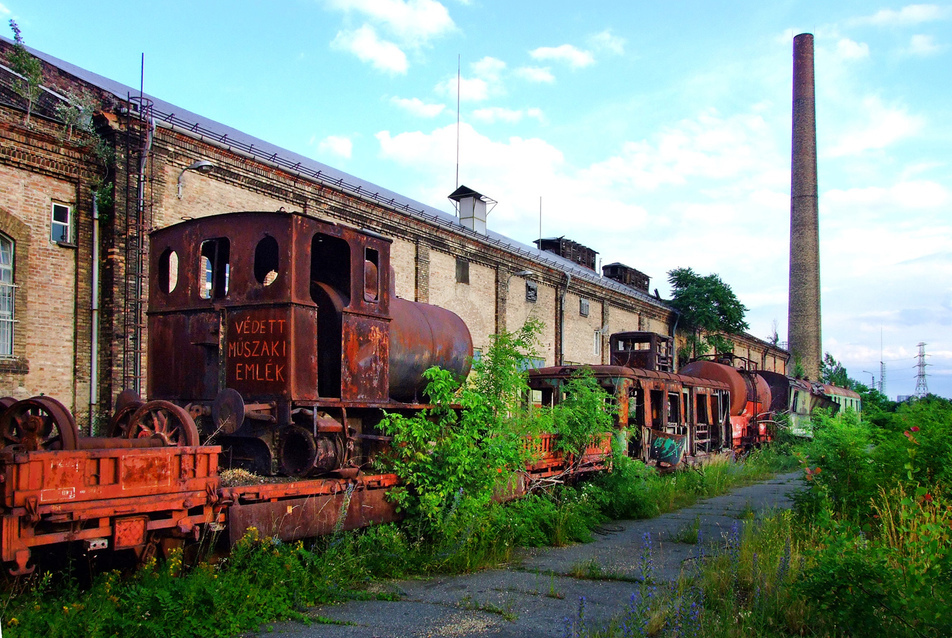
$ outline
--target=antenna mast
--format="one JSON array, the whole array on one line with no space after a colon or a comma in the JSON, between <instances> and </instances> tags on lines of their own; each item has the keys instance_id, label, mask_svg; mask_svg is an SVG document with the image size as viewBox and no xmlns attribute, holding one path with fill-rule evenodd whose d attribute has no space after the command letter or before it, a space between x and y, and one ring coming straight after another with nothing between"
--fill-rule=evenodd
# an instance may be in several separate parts
<instances>
[{"instance_id":1,"label":"antenna mast","mask_svg":"<svg viewBox=\"0 0 952 638\"><path fill-rule=\"evenodd\" d=\"M461 55L458 53L457 85L457 113L456 158L456 188L459 188L459 167L460 145L460 84L461 78L460 65Z\"/></svg>"}]
</instances>

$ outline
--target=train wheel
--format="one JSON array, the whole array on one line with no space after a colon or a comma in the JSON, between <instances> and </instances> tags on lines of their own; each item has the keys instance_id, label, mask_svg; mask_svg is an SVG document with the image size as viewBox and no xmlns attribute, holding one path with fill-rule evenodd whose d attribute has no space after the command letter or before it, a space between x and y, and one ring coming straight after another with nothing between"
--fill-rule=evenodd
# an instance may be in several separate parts
<instances>
[{"instance_id":1,"label":"train wheel","mask_svg":"<svg viewBox=\"0 0 952 638\"><path fill-rule=\"evenodd\" d=\"M195 423L186 410L168 401L157 400L148 402L139 407L129 420L129 427L125 434L126 438L157 438L163 441L166 446L199 446L199 436Z\"/></svg>"},{"instance_id":2,"label":"train wheel","mask_svg":"<svg viewBox=\"0 0 952 638\"><path fill-rule=\"evenodd\" d=\"M73 450L77 448L78 433L72 414L59 401L47 396L39 396L16 402L5 410L0 418L0 430L4 445L19 445L29 451L66 450Z\"/></svg>"},{"instance_id":3,"label":"train wheel","mask_svg":"<svg viewBox=\"0 0 952 638\"><path fill-rule=\"evenodd\" d=\"M133 390L127 389L119 393L116 400L116 409L114 414L110 421L106 436L111 437L125 438L129 429L131 418L144 403L137 393Z\"/></svg>"},{"instance_id":4,"label":"train wheel","mask_svg":"<svg viewBox=\"0 0 952 638\"><path fill-rule=\"evenodd\" d=\"M0 416L7 409L17 402L16 398L10 397L2 397L0 400Z\"/></svg>"}]
</instances>

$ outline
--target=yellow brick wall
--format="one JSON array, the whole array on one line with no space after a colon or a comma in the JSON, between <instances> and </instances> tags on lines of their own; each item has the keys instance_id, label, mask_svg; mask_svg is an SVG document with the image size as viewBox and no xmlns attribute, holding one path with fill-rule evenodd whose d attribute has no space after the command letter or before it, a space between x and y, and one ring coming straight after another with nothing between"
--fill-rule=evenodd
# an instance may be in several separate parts
<instances>
[{"instance_id":1,"label":"yellow brick wall","mask_svg":"<svg viewBox=\"0 0 952 638\"><path fill-rule=\"evenodd\" d=\"M470 331L475 348L485 349L489 344L489 336L495 333L495 271L485 266L471 262L469 266L469 284L456 283L456 256L430 249L429 289L429 303L451 310L461 317Z\"/></svg>"},{"instance_id":2,"label":"yellow brick wall","mask_svg":"<svg viewBox=\"0 0 952 638\"><path fill-rule=\"evenodd\" d=\"M5 214L19 221L29 234L28 238L15 236L14 231L0 223L0 231L17 240L14 279L19 288L15 310L14 350L26 358L30 369L28 375L0 374L0 395L23 399L42 393L53 396L72 409L77 401L76 393L85 387L88 393L88 372L78 372L87 382L74 387L77 320L76 280L79 272L88 277L89 263L77 264L78 251L74 248L63 247L50 241L52 202L71 206L74 223L77 218L75 184L5 166L0 165L0 204ZM29 248L25 264L19 249L26 253L27 243ZM89 307L88 301L84 301L79 307Z\"/></svg>"},{"instance_id":3,"label":"yellow brick wall","mask_svg":"<svg viewBox=\"0 0 952 638\"><path fill-rule=\"evenodd\" d=\"M397 296L407 300L415 300L416 245L412 242L395 238L391 247L391 264L395 273L395 288Z\"/></svg>"}]
</instances>

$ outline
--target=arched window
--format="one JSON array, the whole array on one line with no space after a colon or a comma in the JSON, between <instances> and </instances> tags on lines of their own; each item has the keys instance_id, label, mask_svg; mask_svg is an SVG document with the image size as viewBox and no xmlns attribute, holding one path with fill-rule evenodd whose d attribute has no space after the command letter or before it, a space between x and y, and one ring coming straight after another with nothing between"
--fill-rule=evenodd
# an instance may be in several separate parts
<instances>
[{"instance_id":1,"label":"arched window","mask_svg":"<svg viewBox=\"0 0 952 638\"><path fill-rule=\"evenodd\" d=\"M5 235L0 234L0 357L12 357L13 353L15 284L14 279L14 241Z\"/></svg>"}]
</instances>

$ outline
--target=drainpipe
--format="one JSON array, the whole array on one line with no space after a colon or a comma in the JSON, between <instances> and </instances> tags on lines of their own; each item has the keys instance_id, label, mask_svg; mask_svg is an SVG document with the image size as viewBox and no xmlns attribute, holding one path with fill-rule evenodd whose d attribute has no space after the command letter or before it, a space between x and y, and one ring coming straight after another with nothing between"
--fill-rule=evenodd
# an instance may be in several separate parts
<instances>
[{"instance_id":1,"label":"drainpipe","mask_svg":"<svg viewBox=\"0 0 952 638\"><path fill-rule=\"evenodd\" d=\"M94 429L96 410L98 406L98 341L99 319L99 224L98 195L94 194L93 203L92 250L91 317L91 347L89 412L90 418L89 430L90 437L95 435Z\"/></svg>"},{"instance_id":2,"label":"drainpipe","mask_svg":"<svg viewBox=\"0 0 952 638\"><path fill-rule=\"evenodd\" d=\"M572 280L572 275L568 272L564 273L567 277L565 286L560 296L559 323L559 358L558 365L564 365L564 310L565 297Z\"/></svg>"},{"instance_id":3,"label":"drainpipe","mask_svg":"<svg viewBox=\"0 0 952 638\"><path fill-rule=\"evenodd\" d=\"M677 328L680 318L680 313L676 310L674 310L675 314L675 321L671 329L672 346L676 350L672 354L673 367L672 367L674 372L677 372L678 367L677 362L678 356L677 352L676 337L676 332Z\"/></svg>"}]
</instances>

